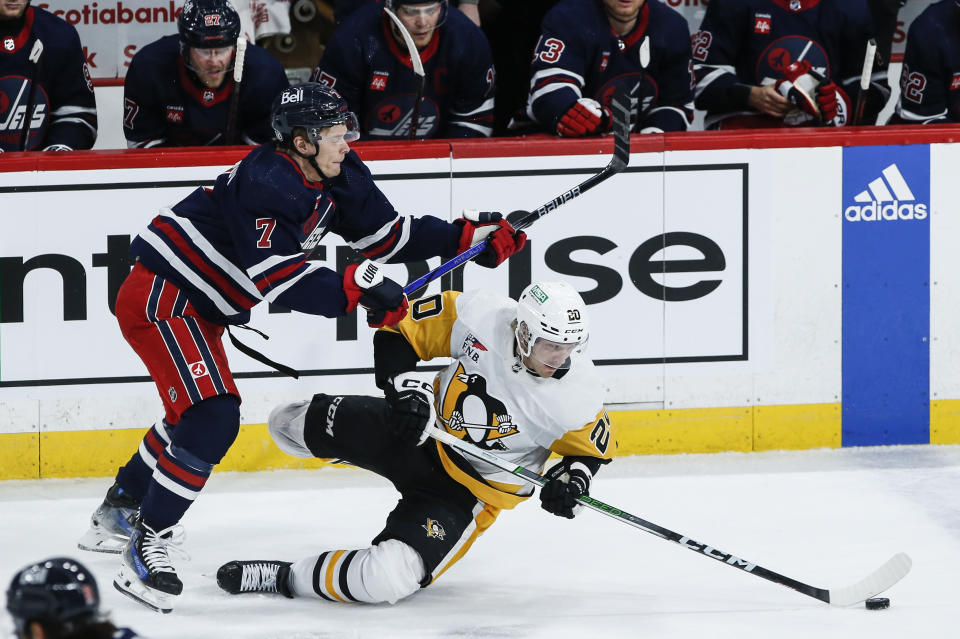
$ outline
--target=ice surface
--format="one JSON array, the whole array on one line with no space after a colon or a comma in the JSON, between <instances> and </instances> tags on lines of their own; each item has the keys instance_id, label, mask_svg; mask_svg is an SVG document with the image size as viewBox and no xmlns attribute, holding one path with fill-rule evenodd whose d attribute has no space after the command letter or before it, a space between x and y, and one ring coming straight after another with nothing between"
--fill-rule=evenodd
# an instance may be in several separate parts
<instances>
[{"instance_id":1,"label":"ice surface","mask_svg":"<svg viewBox=\"0 0 960 639\"><path fill-rule=\"evenodd\" d=\"M28 562L55 555L76 556L95 572L111 619L151 638L282 638L361 637L550 638L638 637L664 639L777 637L920 638L956 636L960 615L955 596L960 567L960 446L913 446L767 453L629 457L615 460L593 483L593 496L648 520L808 584L830 588L846 586L866 576L898 550L913 558L913 572L883 595L892 599L889 610L868 611L861 605L839 610L588 510L571 522L545 514L535 498L504 514L465 557L432 586L397 604L374 606L255 595L229 596L219 591L213 577L219 565L231 559L295 559L325 550L365 546L379 531L397 495L386 481L356 469L215 474L184 520L190 561L177 562L186 590L169 616L156 614L117 593L111 584L117 556L80 552L75 545L111 480L0 481L0 576L4 590L14 572ZM13 628L8 616L1 614L0 632Z\"/></svg>"}]
</instances>

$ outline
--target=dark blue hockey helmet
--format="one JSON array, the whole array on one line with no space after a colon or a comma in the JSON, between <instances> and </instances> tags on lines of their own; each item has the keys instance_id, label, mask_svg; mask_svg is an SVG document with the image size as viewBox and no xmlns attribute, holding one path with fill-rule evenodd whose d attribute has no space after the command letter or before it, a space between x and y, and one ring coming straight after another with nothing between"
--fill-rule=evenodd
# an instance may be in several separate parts
<instances>
[{"instance_id":1,"label":"dark blue hockey helmet","mask_svg":"<svg viewBox=\"0 0 960 639\"><path fill-rule=\"evenodd\" d=\"M26 566L16 573L7 591L6 607L13 619L18 633L24 634L29 622L55 622L64 626L73 627L94 621L98 617L100 600L96 581L91 572L80 563L70 558L55 557Z\"/></svg>"},{"instance_id":2,"label":"dark blue hockey helmet","mask_svg":"<svg viewBox=\"0 0 960 639\"><path fill-rule=\"evenodd\" d=\"M347 129L342 141L351 142L359 138L359 128L357 118L339 93L323 84L314 82L305 82L288 87L277 96L272 104L270 121L277 140L284 146L292 146L295 129L303 129L312 143L323 141L322 130L335 125L344 124Z\"/></svg>"},{"instance_id":3,"label":"dark blue hockey helmet","mask_svg":"<svg viewBox=\"0 0 960 639\"><path fill-rule=\"evenodd\" d=\"M217 48L235 45L241 29L240 16L228 0L186 0L178 19L178 29L181 47L206 48Z\"/></svg>"}]
</instances>

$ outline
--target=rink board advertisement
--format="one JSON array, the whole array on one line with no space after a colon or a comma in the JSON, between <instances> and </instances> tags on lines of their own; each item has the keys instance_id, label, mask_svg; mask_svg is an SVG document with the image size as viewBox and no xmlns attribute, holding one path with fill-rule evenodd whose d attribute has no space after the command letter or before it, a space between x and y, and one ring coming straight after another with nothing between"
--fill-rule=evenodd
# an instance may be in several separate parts
<instances>
[{"instance_id":1,"label":"rink board advertisement","mask_svg":"<svg viewBox=\"0 0 960 639\"><path fill-rule=\"evenodd\" d=\"M607 405L621 434L621 453L767 449L920 442L955 442L958 393L951 385L937 386L938 345L928 328L960 305L943 304L928 287L925 307L918 291L933 267L958 271L954 252L937 251L937 157L954 152L954 145L783 148L782 139L766 148L719 148L714 138L702 148L661 150L637 137L628 169L547 215L528 230L529 248L493 271L472 264L426 289L487 287L515 297L530 280L560 278L570 281L588 301L592 319L590 352L607 386ZM128 242L157 212L213 179L241 154L230 152L155 168L142 153L130 164L122 154L89 157L78 171L56 162L46 171L0 169L0 213L8 230L0 239L0 433L6 477L108 475L134 448L142 430L159 416L160 402L143 366L121 337L110 308L129 265ZM293 465L265 441L265 418L275 404L320 392L373 393L371 330L356 315L335 320L308 316L261 304L254 310L251 325L271 336L269 341L241 331L241 340L303 373L299 380L287 378L225 345L243 397L241 437L223 465L234 470ZM414 159L367 158L378 184L401 213L455 219L464 207L506 211L535 208L604 167L610 151L559 155L581 147L558 141L564 149L495 156L495 145L451 145L447 152L419 151ZM843 210L882 200L876 179L882 175L892 196L906 195L900 182L891 183L889 165L896 164L912 196L914 215L924 204L929 215L904 228L848 221ZM341 272L351 254L338 237L325 237L317 259ZM388 267L388 276L408 282L440 261ZM903 315L886 327L881 318L893 308ZM880 300L875 293L894 283L896 292ZM871 420L876 411L889 411L896 418ZM909 295L909 312L902 312L899 295ZM903 253L883 271L885 255ZM77 450L89 451L81 463L70 459ZM871 342L878 330L887 338L879 347Z\"/></svg>"}]
</instances>

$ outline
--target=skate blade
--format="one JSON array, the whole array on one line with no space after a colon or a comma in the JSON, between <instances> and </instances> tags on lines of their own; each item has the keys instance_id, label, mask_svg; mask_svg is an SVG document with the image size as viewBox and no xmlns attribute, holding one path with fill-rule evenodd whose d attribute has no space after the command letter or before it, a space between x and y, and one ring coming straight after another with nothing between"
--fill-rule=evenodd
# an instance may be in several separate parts
<instances>
[{"instance_id":1,"label":"skate blade","mask_svg":"<svg viewBox=\"0 0 960 639\"><path fill-rule=\"evenodd\" d=\"M143 584L136 575L128 575L124 565L121 565L120 573L114 578L113 584L115 589L144 606L160 613L166 614L171 612L173 608L173 601L175 596L155 590Z\"/></svg>"},{"instance_id":2,"label":"skate blade","mask_svg":"<svg viewBox=\"0 0 960 639\"><path fill-rule=\"evenodd\" d=\"M80 550L111 554L120 554L130 538L91 529L90 528L78 542L77 545Z\"/></svg>"}]
</instances>

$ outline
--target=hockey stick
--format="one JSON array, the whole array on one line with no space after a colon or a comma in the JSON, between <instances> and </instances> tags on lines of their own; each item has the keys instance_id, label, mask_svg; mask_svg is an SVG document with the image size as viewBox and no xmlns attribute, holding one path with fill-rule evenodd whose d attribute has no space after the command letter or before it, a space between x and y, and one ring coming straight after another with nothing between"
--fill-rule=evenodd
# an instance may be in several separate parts
<instances>
[{"instance_id":1,"label":"hockey stick","mask_svg":"<svg viewBox=\"0 0 960 639\"><path fill-rule=\"evenodd\" d=\"M779 574L773 571L630 514L616 507L585 495L577 500L582 505L614 519L680 545L712 559L775 583L788 587L798 592L835 606L843 607L861 602L893 586L909 572L912 564L911 559L904 553L898 553L867 577L849 586L833 589L818 588ZM428 428L428 435L448 446L513 474L533 485L541 487L546 483L541 475L505 460L486 450L465 442L439 428Z\"/></svg>"},{"instance_id":2,"label":"hockey stick","mask_svg":"<svg viewBox=\"0 0 960 639\"><path fill-rule=\"evenodd\" d=\"M240 99L240 91L247 44L247 40L245 36L241 34L237 39L233 75L233 93L229 107L228 117L224 136L226 145L233 145L236 140L236 134L238 111Z\"/></svg>"},{"instance_id":3,"label":"hockey stick","mask_svg":"<svg viewBox=\"0 0 960 639\"><path fill-rule=\"evenodd\" d=\"M39 39L35 39L28 60L31 64L28 81L29 83L29 90L27 96L26 110L24 116L23 130L21 135L20 146L20 151L26 151L32 119L32 112L34 108L35 82L40 59L43 52L43 44Z\"/></svg>"},{"instance_id":4,"label":"hockey stick","mask_svg":"<svg viewBox=\"0 0 960 639\"><path fill-rule=\"evenodd\" d=\"M417 137L419 122L419 118L420 104L422 100L425 87L425 73L419 53L415 44L410 34L403 24L399 19L390 9L385 6L384 10L396 26L404 41L409 53L414 73L418 76L418 87L412 112L409 133L409 138L413 139Z\"/></svg>"},{"instance_id":5,"label":"hockey stick","mask_svg":"<svg viewBox=\"0 0 960 639\"><path fill-rule=\"evenodd\" d=\"M630 116L633 106L633 100L624 89L620 88L614 93L611 104L613 112L614 150L612 158L604 169L532 211L525 212L514 218L516 212L508 216L508 221L518 231L528 227L545 215L623 170L629 164L630 148ZM489 240L485 239L442 264L404 287L404 294L408 296L425 286L430 282L464 264L478 255L486 248Z\"/></svg>"},{"instance_id":6,"label":"hockey stick","mask_svg":"<svg viewBox=\"0 0 960 639\"><path fill-rule=\"evenodd\" d=\"M877 43L875 39L871 38L868 42L865 51L865 55L855 105L852 121L853 126L860 124L865 106L865 99L866 93L869 89L877 47Z\"/></svg>"}]
</instances>

